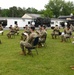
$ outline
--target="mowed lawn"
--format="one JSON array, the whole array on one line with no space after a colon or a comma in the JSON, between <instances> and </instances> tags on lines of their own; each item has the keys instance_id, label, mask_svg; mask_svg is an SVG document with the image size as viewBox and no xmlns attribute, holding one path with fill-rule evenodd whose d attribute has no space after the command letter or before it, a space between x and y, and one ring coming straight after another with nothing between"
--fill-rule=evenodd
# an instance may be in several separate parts
<instances>
[{"instance_id":1,"label":"mowed lawn","mask_svg":"<svg viewBox=\"0 0 74 75\"><path fill-rule=\"evenodd\" d=\"M33 52L34 57L33 55L33 57L29 55L23 56L25 55L20 55L21 51L20 44L20 36L23 31L21 30L19 35L17 36L16 34L15 38L11 39L8 39L6 35L9 32L6 30L4 31L4 35L2 35L4 36L0 35L0 38L2 42L2 44L0 44L0 75L74 75L74 70L73 70L69 67L72 65L74 65L74 43L73 45L70 41L66 42L59 42L61 41L60 38L60 37L57 39L52 39L50 33L51 35L51 29L50 29L46 31L48 32L48 34L46 42L46 46L41 48L39 48L37 49L39 54L37 55L34 49Z\"/></svg>"}]
</instances>

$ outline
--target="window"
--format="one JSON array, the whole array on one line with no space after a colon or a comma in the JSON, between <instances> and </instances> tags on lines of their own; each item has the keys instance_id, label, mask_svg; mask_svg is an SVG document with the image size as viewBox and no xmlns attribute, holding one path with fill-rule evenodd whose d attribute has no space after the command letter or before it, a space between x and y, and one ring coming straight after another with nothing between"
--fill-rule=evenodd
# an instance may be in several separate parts
<instances>
[{"instance_id":1,"label":"window","mask_svg":"<svg viewBox=\"0 0 74 75\"><path fill-rule=\"evenodd\" d=\"M28 24L31 24L30 20L29 22L28 20Z\"/></svg>"},{"instance_id":2,"label":"window","mask_svg":"<svg viewBox=\"0 0 74 75\"><path fill-rule=\"evenodd\" d=\"M14 21L14 24L17 24L17 21Z\"/></svg>"}]
</instances>

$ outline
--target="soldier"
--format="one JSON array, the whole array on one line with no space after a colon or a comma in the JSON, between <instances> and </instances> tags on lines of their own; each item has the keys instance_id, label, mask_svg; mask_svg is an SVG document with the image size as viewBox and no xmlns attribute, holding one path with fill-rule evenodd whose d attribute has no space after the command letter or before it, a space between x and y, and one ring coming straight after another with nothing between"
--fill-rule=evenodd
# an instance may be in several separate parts
<instances>
[{"instance_id":1,"label":"soldier","mask_svg":"<svg viewBox=\"0 0 74 75\"><path fill-rule=\"evenodd\" d=\"M7 37L10 38L11 38L11 35L14 34L15 34L14 29L11 24L9 28L11 30L7 33Z\"/></svg>"},{"instance_id":2,"label":"soldier","mask_svg":"<svg viewBox=\"0 0 74 75\"><path fill-rule=\"evenodd\" d=\"M72 32L74 31L74 27L71 23L70 28Z\"/></svg>"},{"instance_id":3,"label":"soldier","mask_svg":"<svg viewBox=\"0 0 74 75\"><path fill-rule=\"evenodd\" d=\"M3 36L3 27L1 23L0 26L0 32Z\"/></svg>"},{"instance_id":4,"label":"soldier","mask_svg":"<svg viewBox=\"0 0 74 75\"><path fill-rule=\"evenodd\" d=\"M52 34L51 32L52 39L56 38L59 34L60 31L58 25L56 25L55 28L54 27Z\"/></svg>"},{"instance_id":5,"label":"soldier","mask_svg":"<svg viewBox=\"0 0 74 75\"><path fill-rule=\"evenodd\" d=\"M39 25L39 30L41 33L42 27L42 25Z\"/></svg>"},{"instance_id":6,"label":"soldier","mask_svg":"<svg viewBox=\"0 0 74 75\"><path fill-rule=\"evenodd\" d=\"M46 26L44 24L41 28L41 32L39 34L39 46L43 46L43 43L45 43L47 36Z\"/></svg>"},{"instance_id":7,"label":"soldier","mask_svg":"<svg viewBox=\"0 0 74 75\"><path fill-rule=\"evenodd\" d=\"M72 33L71 29L69 28L71 27L67 27L63 30L65 31L61 34L61 42L65 41L66 43L66 39L71 37Z\"/></svg>"},{"instance_id":8,"label":"soldier","mask_svg":"<svg viewBox=\"0 0 74 75\"><path fill-rule=\"evenodd\" d=\"M26 32L29 36L30 32L30 29L27 24L24 28L23 26L24 30L24 31L21 35L21 40L24 40L25 36L24 35Z\"/></svg>"},{"instance_id":9,"label":"soldier","mask_svg":"<svg viewBox=\"0 0 74 75\"><path fill-rule=\"evenodd\" d=\"M41 33L42 29L42 25L39 25L39 29L37 30L36 31L38 35Z\"/></svg>"},{"instance_id":10,"label":"soldier","mask_svg":"<svg viewBox=\"0 0 74 75\"><path fill-rule=\"evenodd\" d=\"M19 32L19 28L17 24L14 26L14 30L16 34L17 33L18 36Z\"/></svg>"},{"instance_id":11,"label":"soldier","mask_svg":"<svg viewBox=\"0 0 74 75\"><path fill-rule=\"evenodd\" d=\"M3 36L3 27L1 23L0 26L0 32ZM0 39L0 45L2 43Z\"/></svg>"},{"instance_id":12,"label":"soldier","mask_svg":"<svg viewBox=\"0 0 74 75\"><path fill-rule=\"evenodd\" d=\"M30 32L31 32L29 36L30 37L26 37L28 38L24 41L23 40L20 42L20 46L24 55L26 55L26 50L23 48L26 47L24 48L28 47L32 47L33 46L33 42L34 38L38 36L36 32L35 31L35 27L30 27ZM31 51L28 51L28 54L31 54Z\"/></svg>"},{"instance_id":13,"label":"soldier","mask_svg":"<svg viewBox=\"0 0 74 75\"><path fill-rule=\"evenodd\" d=\"M24 34L25 32L29 34L30 34L30 30L27 24L24 28L23 26L24 30Z\"/></svg>"}]
</instances>

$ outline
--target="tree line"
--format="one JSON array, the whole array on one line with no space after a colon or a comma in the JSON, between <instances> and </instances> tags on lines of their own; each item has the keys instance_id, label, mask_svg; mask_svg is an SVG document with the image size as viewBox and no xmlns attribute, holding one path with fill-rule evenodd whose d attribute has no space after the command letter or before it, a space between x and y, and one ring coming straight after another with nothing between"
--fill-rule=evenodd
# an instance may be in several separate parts
<instances>
[{"instance_id":1,"label":"tree line","mask_svg":"<svg viewBox=\"0 0 74 75\"><path fill-rule=\"evenodd\" d=\"M29 13L40 14L43 16L41 17L51 17L49 18L55 17L56 18L61 15L62 16L63 15L67 16L65 15L70 15L72 12L74 15L74 3L70 1L67 2L63 0L49 0L49 1L45 6L44 5L45 9L41 10L40 11L34 8L30 8L30 7L26 9L24 6L23 8L14 6L9 8L10 9L1 9L0 7L0 16L3 17L22 17L25 13Z\"/></svg>"},{"instance_id":2,"label":"tree line","mask_svg":"<svg viewBox=\"0 0 74 75\"><path fill-rule=\"evenodd\" d=\"M30 7L26 9L27 8L23 8L14 6L12 7L11 7L8 9L0 9L0 16L3 17L21 17L26 13L31 13L42 14L40 10L39 12L38 10L34 8L30 8Z\"/></svg>"}]
</instances>

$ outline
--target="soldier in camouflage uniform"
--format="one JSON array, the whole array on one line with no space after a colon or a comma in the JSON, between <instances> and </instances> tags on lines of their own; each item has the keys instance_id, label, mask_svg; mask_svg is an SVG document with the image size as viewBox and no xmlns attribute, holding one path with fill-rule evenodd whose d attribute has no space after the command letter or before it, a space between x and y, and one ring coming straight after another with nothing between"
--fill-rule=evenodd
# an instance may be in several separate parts
<instances>
[{"instance_id":1,"label":"soldier in camouflage uniform","mask_svg":"<svg viewBox=\"0 0 74 75\"><path fill-rule=\"evenodd\" d=\"M7 37L10 38L12 37L10 36L15 34L14 27L13 29L12 25L10 25L9 30L8 34L7 32Z\"/></svg>"},{"instance_id":2,"label":"soldier in camouflage uniform","mask_svg":"<svg viewBox=\"0 0 74 75\"><path fill-rule=\"evenodd\" d=\"M63 34L61 34L61 42L66 41L66 39L71 37L72 33L71 29L69 28L71 27L66 27L64 30Z\"/></svg>"},{"instance_id":3,"label":"soldier in camouflage uniform","mask_svg":"<svg viewBox=\"0 0 74 75\"><path fill-rule=\"evenodd\" d=\"M22 27L24 28L24 32L22 33L26 33L30 34L30 30L28 25L24 26L26 27Z\"/></svg>"},{"instance_id":4,"label":"soldier in camouflage uniform","mask_svg":"<svg viewBox=\"0 0 74 75\"><path fill-rule=\"evenodd\" d=\"M3 34L3 27L1 23L0 25L0 34L4 35Z\"/></svg>"},{"instance_id":5,"label":"soldier in camouflage uniform","mask_svg":"<svg viewBox=\"0 0 74 75\"><path fill-rule=\"evenodd\" d=\"M27 24L24 28L23 26L24 30L24 31L21 35L21 39L22 41L25 37L24 35L26 32L29 36L30 32L30 29Z\"/></svg>"},{"instance_id":6,"label":"soldier in camouflage uniform","mask_svg":"<svg viewBox=\"0 0 74 75\"><path fill-rule=\"evenodd\" d=\"M39 46L43 46L43 43L45 43L47 36L46 26L44 25L40 28L42 28L40 33L39 34Z\"/></svg>"},{"instance_id":7,"label":"soldier in camouflage uniform","mask_svg":"<svg viewBox=\"0 0 74 75\"><path fill-rule=\"evenodd\" d=\"M0 32L3 36L3 27L1 23L0 26ZM2 43L0 39L0 45Z\"/></svg>"},{"instance_id":8,"label":"soldier in camouflage uniform","mask_svg":"<svg viewBox=\"0 0 74 75\"><path fill-rule=\"evenodd\" d=\"M18 36L19 32L19 28L17 24L14 26L14 31Z\"/></svg>"},{"instance_id":9,"label":"soldier in camouflage uniform","mask_svg":"<svg viewBox=\"0 0 74 75\"><path fill-rule=\"evenodd\" d=\"M58 26L56 25L51 34L53 40L55 38L56 40L56 38L59 34L60 31Z\"/></svg>"},{"instance_id":10,"label":"soldier in camouflage uniform","mask_svg":"<svg viewBox=\"0 0 74 75\"><path fill-rule=\"evenodd\" d=\"M35 31L35 27L30 27L30 31L31 33L30 34L24 42L23 39L20 43L20 46L24 55L26 55L26 50L23 48L26 47L24 48L28 47L32 47L33 46L33 42L34 38L38 36L36 32ZM31 54L31 51L28 51L28 54Z\"/></svg>"}]
</instances>

